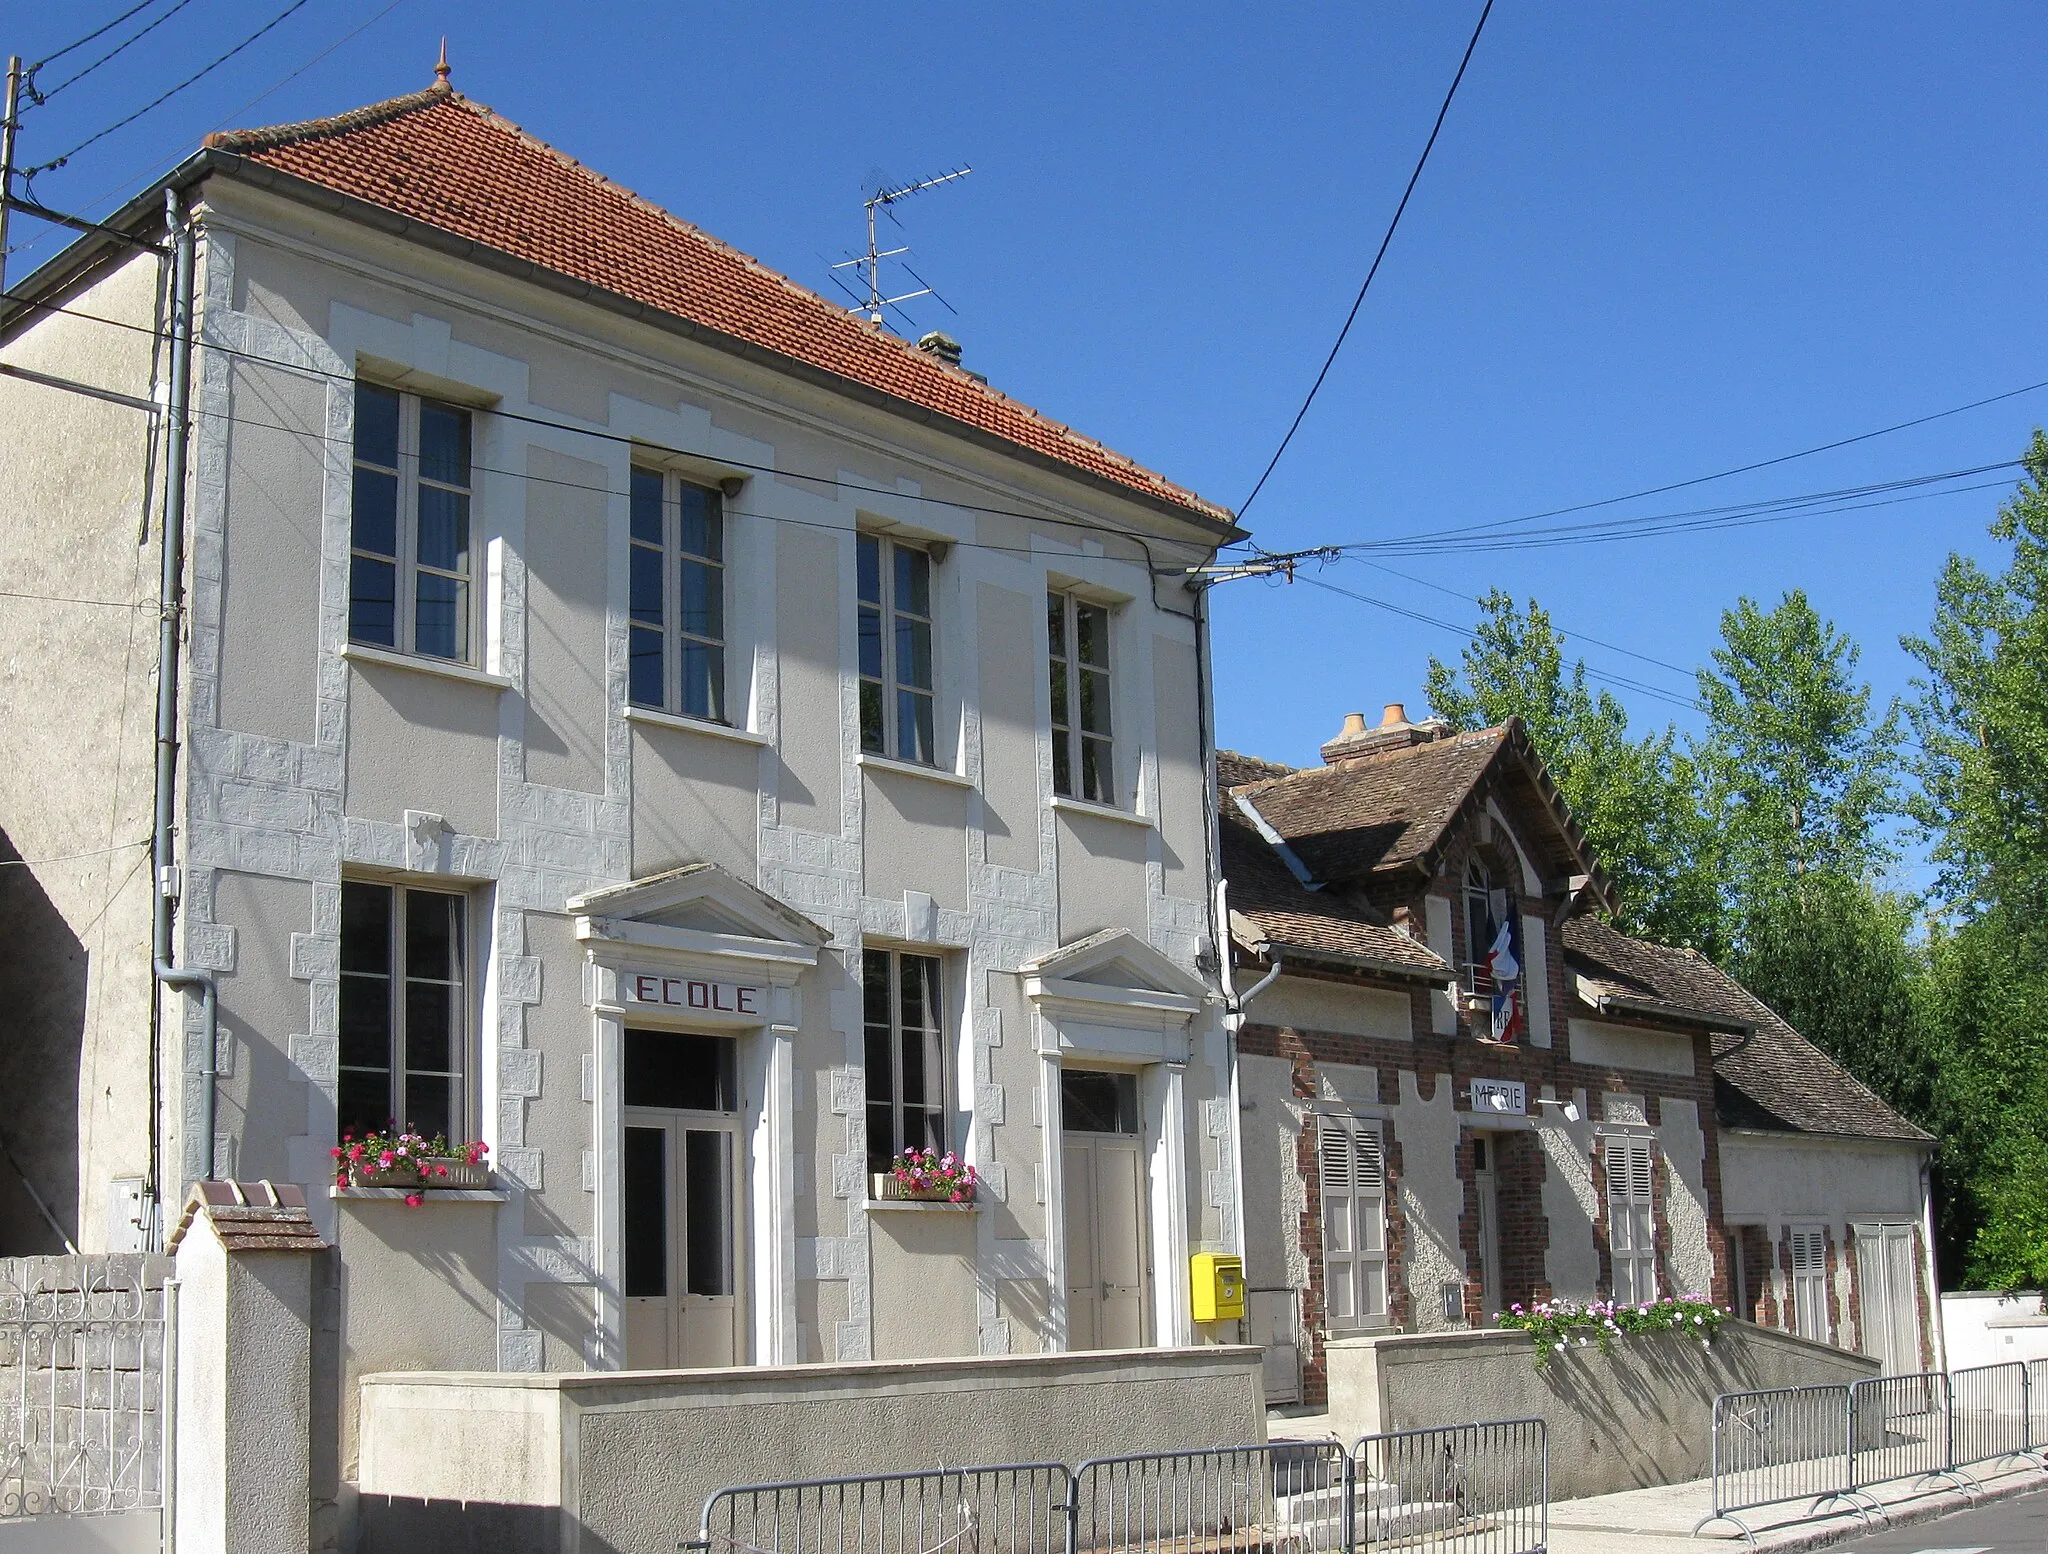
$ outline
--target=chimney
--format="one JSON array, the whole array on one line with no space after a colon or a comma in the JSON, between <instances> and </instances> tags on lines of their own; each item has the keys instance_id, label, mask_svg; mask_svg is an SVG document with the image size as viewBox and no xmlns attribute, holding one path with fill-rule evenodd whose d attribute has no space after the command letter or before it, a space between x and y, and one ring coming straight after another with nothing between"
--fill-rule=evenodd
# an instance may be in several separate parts
<instances>
[{"instance_id":1,"label":"chimney","mask_svg":"<svg viewBox=\"0 0 2048 1554\"><path fill-rule=\"evenodd\" d=\"M940 331L931 331L920 337L916 343L918 350L949 366L960 367L962 362L962 348L959 342L949 335Z\"/></svg>"},{"instance_id":2,"label":"chimney","mask_svg":"<svg viewBox=\"0 0 2048 1554\"><path fill-rule=\"evenodd\" d=\"M1358 711L1347 714L1339 734L1320 748L1326 764L1337 765L1354 758L1412 746L1441 738L1450 731L1442 719L1432 718L1416 724L1409 721L1404 703L1387 703L1378 727L1368 728L1364 714Z\"/></svg>"}]
</instances>

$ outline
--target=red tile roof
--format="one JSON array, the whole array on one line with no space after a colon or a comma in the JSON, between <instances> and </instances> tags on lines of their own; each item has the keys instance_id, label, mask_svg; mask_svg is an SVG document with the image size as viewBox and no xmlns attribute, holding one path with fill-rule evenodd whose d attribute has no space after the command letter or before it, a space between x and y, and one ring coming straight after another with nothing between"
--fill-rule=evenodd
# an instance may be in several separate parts
<instances>
[{"instance_id":1,"label":"red tile roof","mask_svg":"<svg viewBox=\"0 0 2048 1554\"><path fill-rule=\"evenodd\" d=\"M866 322L560 153L474 101L439 84L424 91L321 120L210 136L208 147L403 215L501 253L857 383L1215 523L1230 523L1230 513Z\"/></svg>"}]
</instances>

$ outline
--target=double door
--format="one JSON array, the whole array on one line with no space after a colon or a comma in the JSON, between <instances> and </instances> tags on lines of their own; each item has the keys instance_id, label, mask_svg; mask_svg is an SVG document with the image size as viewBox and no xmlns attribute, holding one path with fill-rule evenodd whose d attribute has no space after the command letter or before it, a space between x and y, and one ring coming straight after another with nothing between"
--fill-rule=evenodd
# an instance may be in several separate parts
<instances>
[{"instance_id":1,"label":"double door","mask_svg":"<svg viewBox=\"0 0 2048 1554\"><path fill-rule=\"evenodd\" d=\"M1854 1226L1856 1271L1859 1286L1860 1340L1863 1352L1882 1361L1885 1374L1908 1374L1922 1370L1916 1274L1912 1226L1903 1224L1861 1224Z\"/></svg>"},{"instance_id":2,"label":"double door","mask_svg":"<svg viewBox=\"0 0 2048 1554\"><path fill-rule=\"evenodd\" d=\"M743 1216L741 1136L731 1038L626 1032L626 1104L622 1121L623 1267L627 1368L636 1369L719 1367L742 1363L745 1284L740 1232Z\"/></svg>"}]
</instances>

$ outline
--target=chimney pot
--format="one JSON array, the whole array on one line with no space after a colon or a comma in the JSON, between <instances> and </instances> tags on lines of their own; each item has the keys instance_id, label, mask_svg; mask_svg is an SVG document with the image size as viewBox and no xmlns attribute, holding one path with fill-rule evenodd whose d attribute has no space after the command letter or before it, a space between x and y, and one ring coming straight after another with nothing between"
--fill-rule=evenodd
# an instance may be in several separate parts
<instances>
[{"instance_id":1,"label":"chimney pot","mask_svg":"<svg viewBox=\"0 0 2048 1554\"><path fill-rule=\"evenodd\" d=\"M1351 712L1346 715L1338 738L1342 740L1357 736L1366 732L1365 718L1362 712Z\"/></svg>"},{"instance_id":2,"label":"chimney pot","mask_svg":"<svg viewBox=\"0 0 2048 1554\"><path fill-rule=\"evenodd\" d=\"M1404 703L1385 703L1380 728L1392 728L1406 726L1408 722Z\"/></svg>"}]
</instances>

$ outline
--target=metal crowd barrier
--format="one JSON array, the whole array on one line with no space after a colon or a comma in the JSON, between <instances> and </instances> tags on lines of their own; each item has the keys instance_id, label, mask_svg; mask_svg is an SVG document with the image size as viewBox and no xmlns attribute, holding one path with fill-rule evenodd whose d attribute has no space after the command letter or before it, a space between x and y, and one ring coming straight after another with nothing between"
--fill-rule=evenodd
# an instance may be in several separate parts
<instances>
[{"instance_id":1,"label":"metal crowd barrier","mask_svg":"<svg viewBox=\"0 0 2048 1554\"><path fill-rule=\"evenodd\" d=\"M1024 1464L788 1482L720 1489L705 1502L696 1539L681 1546L705 1554L1224 1554L1358 1554L1372 1546L1428 1554L1548 1554L1548 1443L1541 1420L1520 1420L1366 1436L1348 1450L1340 1441L1293 1441L1086 1460L1071 1471L1058 1464Z\"/></svg>"},{"instance_id":2,"label":"metal crowd barrier","mask_svg":"<svg viewBox=\"0 0 2048 1554\"><path fill-rule=\"evenodd\" d=\"M1712 1441L1712 1512L1694 1527L1695 1534L1714 1521L1729 1521L1754 1543L1754 1537L1739 1513L1804 1500L1810 1515L1843 1500L1882 1519L1885 1508L1868 1490L1887 1481L1944 1479L1965 1490L1977 1486L1970 1467L1993 1460L2026 1458L2048 1468L2048 1360L1871 1378L1845 1386L1803 1387L1721 1395L1715 1400Z\"/></svg>"},{"instance_id":3,"label":"metal crowd barrier","mask_svg":"<svg viewBox=\"0 0 2048 1554\"><path fill-rule=\"evenodd\" d=\"M1070 1476L1061 1464L1018 1464L776 1483L723 1489L710 1496L703 1509L696 1547L711 1554L1066 1554Z\"/></svg>"},{"instance_id":4,"label":"metal crowd barrier","mask_svg":"<svg viewBox=\"0 0 2048 1554\"><path fill-rule=\"evenodd\" d=\"M1728 1520L1754 1540L1738 1513L1801 1500L1809 1502L1808 1513L1851 1496L1850 1387L1839 1385L1796 1387L1717 1395L1712 1425L1712 1512L1694 1526L1694 1535L1714 1521Z\"/></svg>"}]
</instances>

